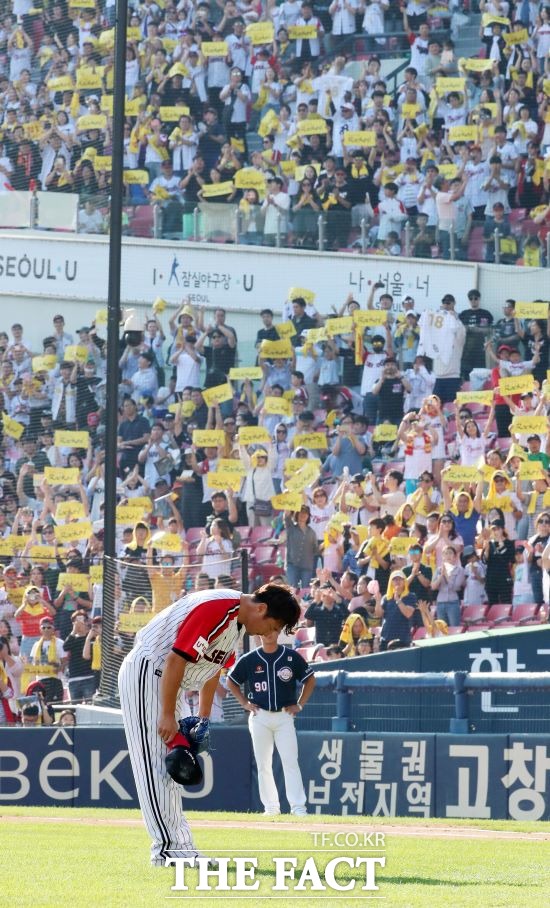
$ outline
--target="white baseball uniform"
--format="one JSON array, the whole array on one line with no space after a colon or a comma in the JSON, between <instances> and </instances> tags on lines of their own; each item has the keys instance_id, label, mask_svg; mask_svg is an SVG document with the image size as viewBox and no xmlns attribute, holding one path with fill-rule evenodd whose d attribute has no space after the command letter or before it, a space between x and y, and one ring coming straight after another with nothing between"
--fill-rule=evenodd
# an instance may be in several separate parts
<instances>
[{"instance_id":1,"label":"white baseball uniform","mask_svg":"<svg viewBox=\"0 0 550 908\"><path fill-rule=\"evenodd\" d=\"M232 662L235 650L246 629L237 622L241 593L233 590L220 589L212 591L192 593L183 597L157 615L137 633L134 647L124 660L119 673L120 698L131 764L145 824L152 838L151 864L164 867L166 857L185 857L197 854L189 827L182 809L182 789L167 773L164 759L168 749L156 731L161 712L160 683L166 658L171 650L186 660L185 672L176 708L176 719L184 715L184 690L198 690L224 666Z\"/></svg>"}]
</instances>

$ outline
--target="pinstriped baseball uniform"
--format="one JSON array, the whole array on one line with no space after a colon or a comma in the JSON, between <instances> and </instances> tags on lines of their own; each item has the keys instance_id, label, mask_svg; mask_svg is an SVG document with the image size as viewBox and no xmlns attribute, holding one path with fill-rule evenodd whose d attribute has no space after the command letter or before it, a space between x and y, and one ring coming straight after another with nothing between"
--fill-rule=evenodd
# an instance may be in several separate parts
<instances>
[{"instance_id":1,"label":"pinstriped baseball uniform","mask_svg":"<svg viewBox=\"0 0 550 908\"><path fill-rule=\"evenodd\" d=\"M184 714L183 700L184 690L198 690L225 665L230 664L239 641L244 634L244 627L237 623L241 593L233 590L220 589L212 591L192 593L183 597L154 617L136 636L135 646L125 659L119 673L120 699L130 758L140 804L146 826L152 838L151 863L164 867L166 857L184 857L196 853L190 830L182 810L182 789L167 773L164 760L168 749L156 731L161 712L160 689L162 671L167 656L172 650L186 660L185 672L176 707L176 718Z\"/></svg>"}]
</instances>

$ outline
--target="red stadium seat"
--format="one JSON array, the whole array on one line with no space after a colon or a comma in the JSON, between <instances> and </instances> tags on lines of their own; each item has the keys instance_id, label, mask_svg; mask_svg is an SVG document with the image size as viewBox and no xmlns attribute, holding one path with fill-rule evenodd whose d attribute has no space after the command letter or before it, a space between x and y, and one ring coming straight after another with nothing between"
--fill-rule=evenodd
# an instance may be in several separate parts
<instances>
[{"instance_id":1,"label":"red stadium seat","mask_svg":"<svg viewBox=\"0 0 550 908\"><path fill-rule=\"evenodd\" d=\"M527 604L523 604L512 606L512 621L516 624L521 624L538 623L538 614L539 606L535 603L531 603Z\"/></svg>"},{"instance_id":2,"label":"red stadium seat","mask_svg":"<svg viewBox=\"0 0 550 908\"><path fill-rule=\"evenodd\" d=\"M417 628L413 635L413 641L421 640L426 638L428 636L427 631L425 627L420 627L422 628Z\"/></svg>"},{"instance_id":3,"label":"red stadium seat","mask_svg":"<svg viewBox=\"0 0 550 908\"><path fill-rule=\"evenodd\" d=\"M186 531L186 539L189 546L197 546L200 540L203 528L196 527L192 527Z\"/></svg>"},{"instance_id":4,"label":"red stadium seat","mask_svg":"<svg viewBox=\"0 0 550 908\"><path fill-rule=\"evenodd\" d=\"M252 549L252 554L257 565L268 563L273 563L276 555L276 551L274 546L264 545L258 545Z\"/></svg>"},{"instance_id":5,"label":"red stadium seat","mask_svg":"<svg viewBox=\"0 0 550 908\"><path fill-rule=\"evenodd\" d=\"M246 544L250 536L252 527L248 526L239 526L235 528L240 537L242 544Z\"/></svg>"},{"instance_id":6,"label":"red stadium seat","mask_svg":"<svg viewBox=\"0 0 550 908\"><path fill-rule=\"evenodd\" d=\"M449 636L463 634L466 629L464 625L460 625L456 626L449 626L447 629L447 633Z\"/></svg>"},{"instance_id":7,"label":"red stadium seat","mask_svg":"<svg viewBox=\"0 0 550 908\"><path fill-rule=\"evenodd\" d=\"M469 626L473 624L475 625L484 621L487 609L487 605L483 604L475 605L463 606L461 615L462 623Z\"/></svg>"},{"instance_id":8,"label":"red stadium seat","mask_svg":"<svg viewBox=\"0 0 550 908\"><path fill-rule=\"evenodd\" d=\"M328 661L329 659L326 648L322 646L317 649L314 657L313 662L321 662Z\"/></svg>"},{"instance_id":9,"label":"red stadium seat","mask_svg":"<svg viewBox=\"0 0 550 908\"><path fill-rule=\"evenodd\" d=\"M296 650L307 662L312 662L316 654L320 647L321 646L317 644L301 647Z\"/></svg>"},{"instance_id":10,"label":"red stadium seat","mask_svg":"<svg viewBox=\"0 0 550 908\"><path fill-rule=\"evenodd\" d=\"M504 621L507 621L510 617L512 610L511 604L495 604L490 607L486 615L486 619L493 625L497 625Z\"/></svg>"},{"instance_id":11,"label":"red stadium seat","mask_svg":"<svg viewBox=\"0 0 550 908\"><path fill-rule=\"evenodd\" d=\"M488 623L479 623L481 624L467 625L464 632L470 632L483 631L492 629Z\"/></svg>"},{"instance_id":12,"label":"red stadium seat","mask_svg":"<svg viewBox=\"0 0 550 908\"><path fill-rule=\"evenodd\" d=\"M301 627L296 630L294 637L296 643L305 644L311 644L315 643L316 631L314 627Z\"/></svg>"},{"instance_id":13,"label":"red stadium seat","mask_svg":"<svg viewBox=\"0 0 550 908\"><path fill-rule=\"evenodd\" d=\"M273 528L270 527L257 526L250 529L250 533L248 537L247 544L253 546L257 546L273 538Z\"/></svg>"}]
</instances>

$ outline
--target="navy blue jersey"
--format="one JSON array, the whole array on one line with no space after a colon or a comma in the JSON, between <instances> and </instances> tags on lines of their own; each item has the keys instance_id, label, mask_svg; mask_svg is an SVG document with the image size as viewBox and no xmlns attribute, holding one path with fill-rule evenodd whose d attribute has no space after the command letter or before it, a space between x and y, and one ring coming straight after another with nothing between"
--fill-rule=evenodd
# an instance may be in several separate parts
<instances>
[{"instance_id":1,"label":"navy blue jersey","mask_svg":"<svg viewBox=\"0 0 550 908\"><path fill-rule=\"evenodd\" d=\"M266 653L261 647L242 656L227 676L238 685L244 684L247 698L263 710L276 711L297 703L297 687L314 673L301 655L281 644L274 653Z\"/></svg>"}]
</instances>

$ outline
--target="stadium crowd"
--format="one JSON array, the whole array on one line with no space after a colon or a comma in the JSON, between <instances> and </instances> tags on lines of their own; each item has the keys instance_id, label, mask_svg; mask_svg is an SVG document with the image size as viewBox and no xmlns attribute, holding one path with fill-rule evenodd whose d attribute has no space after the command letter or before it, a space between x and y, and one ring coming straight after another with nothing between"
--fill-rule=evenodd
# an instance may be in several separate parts
<instances>
[{"instance_id":1,"label":"stadium crowd","mask_svg":"<svg viewBox=\"0 0 550 908\"><path fill-rule=\"evenodd\" d=\"M470 628L546 622L548 617L547 571L550 567L550 443L548 434L550 319L548 303L520 304L542 318L518 318L513 300L504 301L499 319L484 308L477 289L458 302L450 293L419 315L410 296L397 312L392 297L375 285L362 305L350 296L330 314L316 311L314 291L292 287L279 320L267 307L259 314L255 354L242 363L237 334L221 307L209 315L186 300L170 315L157 297L144 323L133 311L127 312L120 343L116 584L108 593L118 615L114 651L119 660L128 652L139 627L186 590L241 586L241 551L247 550L251 585L273 578L290 584L304 601L303 620L295 642L311 660L363 654L410 644L423 636L463 632ZM100 321L68 332L59 312L40 351L28 348L21 323L0 334L3 468L0 477L0 692L4 706L37 682L50 699L88 700L97 688L101 666L105 381L105 345Z\"/></svg>"},{"instance_id":2,"label":"stadium crowd","mask_svg":"<svg viewBox=\"0 0 550 908\"><path fill-rule=\"evenodd\" d=\"M494 260L537 266L546 262L546 238L550 224L550 9L544 2L491 0L466 5L456 0L336 0L313 5L307 0L212 0L149 0L130 4L126 66L125 168L127 231L151 236L154 206L160 212L162 237L193 236L193 213L198 206L210 225L207 236L227 240L234 232L227 214L239 210L237 241L248 244L286 244L314 248L318 242L318 220L324 216L326 249L352 248L358 243L383 254ZM38 9L31 0L3 0L0 33L0 191L41 189L48 192L78 193L80 203L79 230L94 233L107 230L111 159L114 0L53 0ZM479 40L472 57L458 57L452 37L469 18L482 12ZM495 250L495 229L501 237Z\"/></svg>"}]
</instances>

